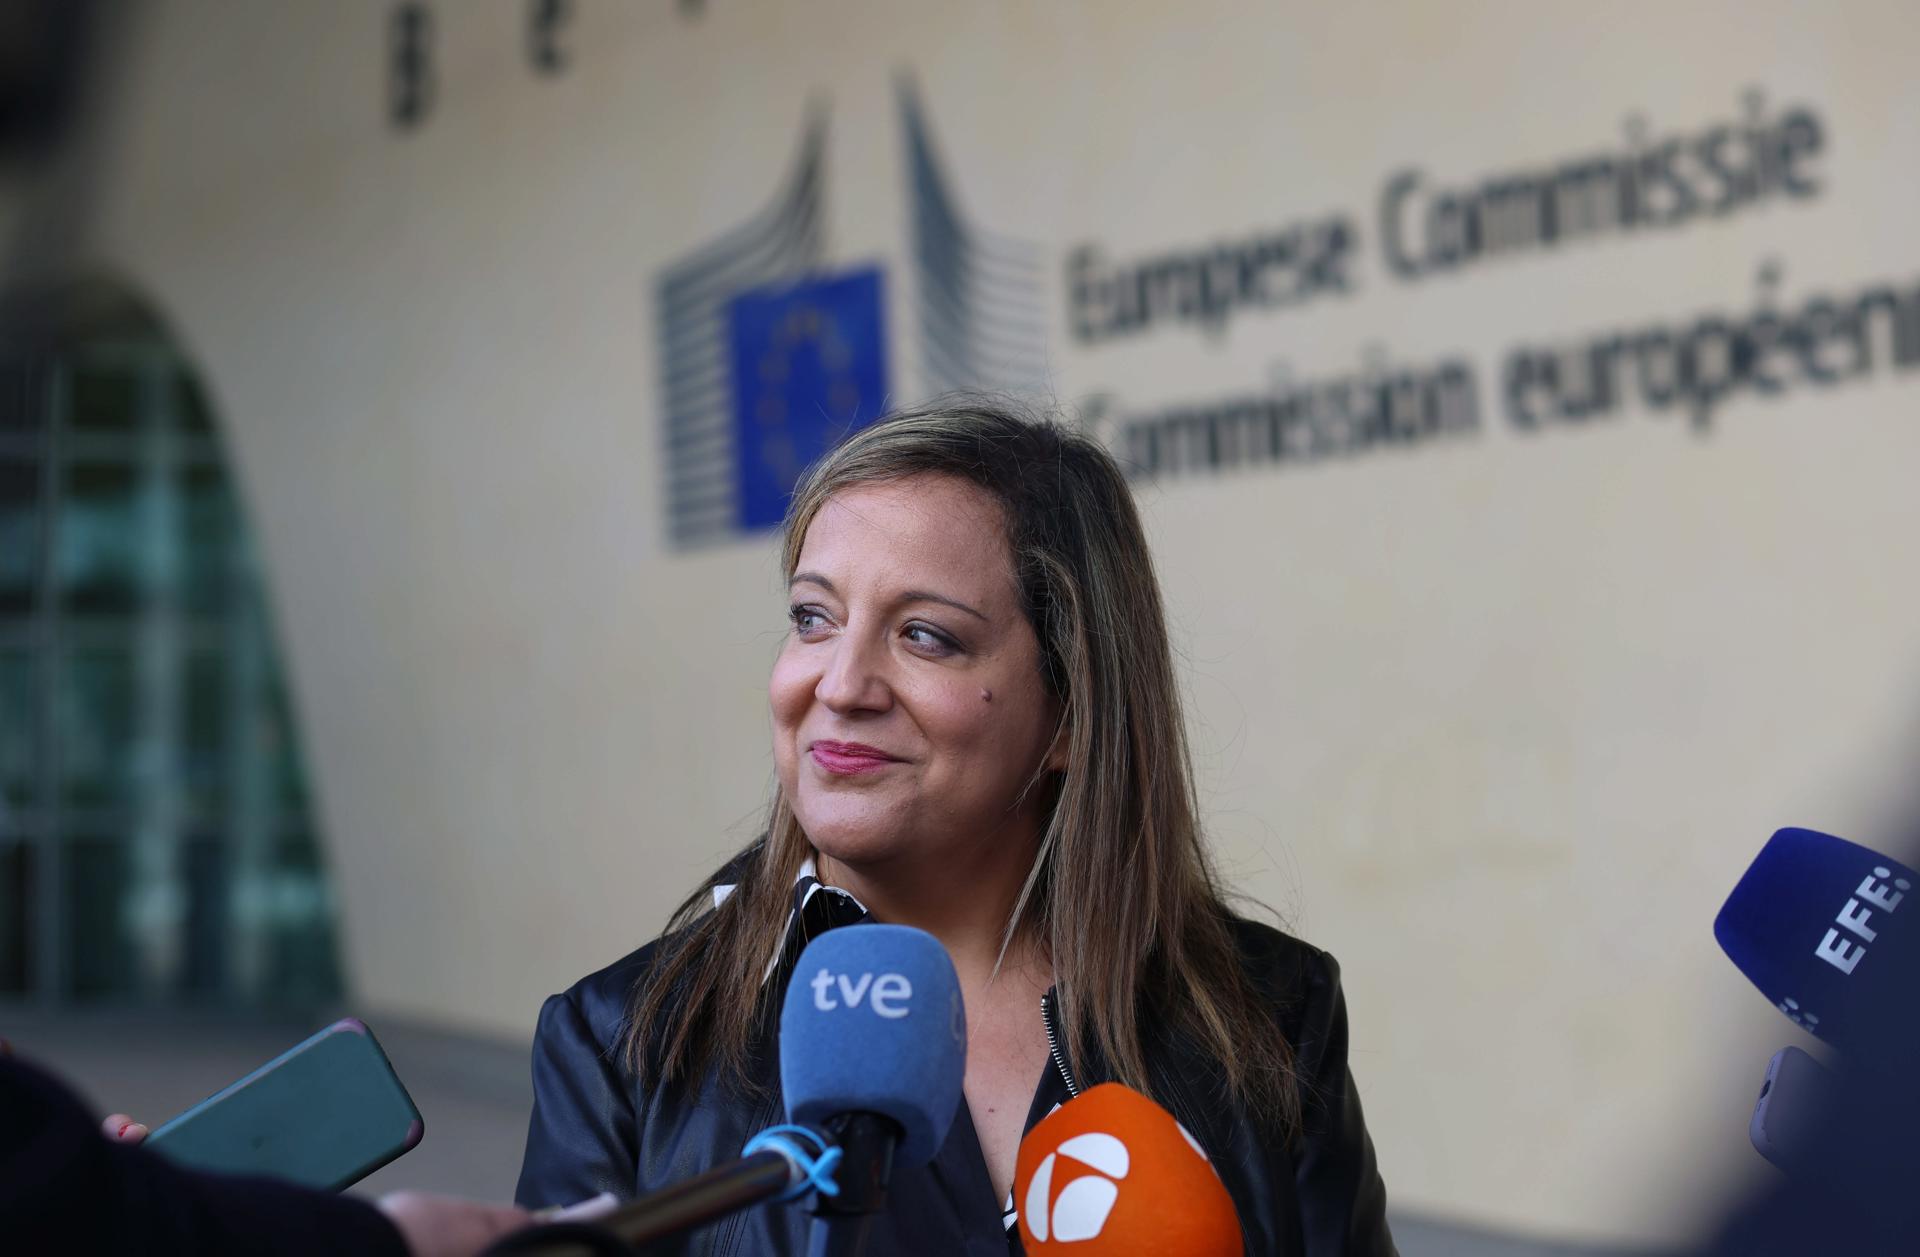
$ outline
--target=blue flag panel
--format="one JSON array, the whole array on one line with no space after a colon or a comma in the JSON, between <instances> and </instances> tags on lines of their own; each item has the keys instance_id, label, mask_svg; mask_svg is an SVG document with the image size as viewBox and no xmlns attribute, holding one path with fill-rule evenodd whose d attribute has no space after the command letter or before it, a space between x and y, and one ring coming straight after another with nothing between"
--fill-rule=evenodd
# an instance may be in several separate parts
<instances>
[{"instance_id":1,"label":"blue flag panel","mask_svg":"<svg viewBox=\"0 0 1920 1257\"><path fill-rule=\"evenodd\" d=\"M878 268L869 268L748 291L735 298L728 306L735 427L736 470L740 528L755 529L779 524L800 473L847 434L876 420L882 412L888 389L882 275Z\"/></svg>"}]
</instances>

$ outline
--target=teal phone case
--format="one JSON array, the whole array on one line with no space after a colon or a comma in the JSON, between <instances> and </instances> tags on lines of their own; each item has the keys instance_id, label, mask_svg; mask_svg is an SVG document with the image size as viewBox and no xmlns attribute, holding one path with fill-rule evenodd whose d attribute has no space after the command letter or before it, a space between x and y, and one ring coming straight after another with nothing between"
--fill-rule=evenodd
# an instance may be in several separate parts
<instances>
[{"instance_id":1,"label":"teal phone case","mask_svg":"<svg viewBox=\"0 0 1920 1257\"><path fill-rule=\"evenodd\" d=\"M425 1130L419 1113L366 1024L349 1017L333 1024L153 1131L144 1144L179 1164L218 1172L273 1176L322 1190L341 1190L416 1146Z\"/></svg>"}]
</instances>

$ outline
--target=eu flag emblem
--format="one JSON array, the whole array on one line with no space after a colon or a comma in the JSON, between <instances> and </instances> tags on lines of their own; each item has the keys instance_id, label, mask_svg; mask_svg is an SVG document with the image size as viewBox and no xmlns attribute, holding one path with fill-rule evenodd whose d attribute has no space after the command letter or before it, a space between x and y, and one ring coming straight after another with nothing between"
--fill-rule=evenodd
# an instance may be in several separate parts
<instances>
[{"instance_id":1,"label":"eu flag emblem","mask_svg":"<svg viewBox=\"0 0 1920 1257\"><path fill-rule=\"evenodd\" d=\"M885 331L881 271L871 268L747 291L731 301L728 312L735 422L736 470L740 528L755 529L779 524L801 472L847 434L879 418L886 395Z\"/></svg>"}]
</instances>

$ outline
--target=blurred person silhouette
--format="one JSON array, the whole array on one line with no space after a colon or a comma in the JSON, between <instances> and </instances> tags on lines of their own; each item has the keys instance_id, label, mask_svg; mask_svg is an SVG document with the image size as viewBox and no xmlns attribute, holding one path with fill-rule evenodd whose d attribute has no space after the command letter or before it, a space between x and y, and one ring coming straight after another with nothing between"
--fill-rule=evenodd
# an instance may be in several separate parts
<instances>
[{"instance_id":1,"label":"blurred person silhouette","mask_svg":"<svg viewBox=\"0 0 1920 1257\"><path fill-rule=\"evenodd\" d=\"M0 1042L0 1239L9 1253L254 1255L267 1252L292 1255L349 1253L401 1257L469 1257L530 1221L523 1209L415 1192L390 1193L375 1203L270 1179L191 1171L137 1146L147 1129L121 1114L106 1119L112 1137L95 1125L77 1096L53 1076L18 1059Z\"/></svg>"},{"instance_id":2,"label":"blurred person silhouette","mask_svg":"<svg viewBox=\"0 0 1920 1257\"><path fill-rule=\"evenodd\" d=\"M527 1206L561 1205L605 1191L636 1197L730 1159L778 1114L773 1023L801 949L818 932L871 919L916 926L940 938L959 972L967 1018L965 1102L932 1166L897 1169L868 1252L933 1254L1019 1250L1010 1195L1017 1147L1030 1127L1083 1087L1114 1079L1156 1098L1192 1131L1229 1188L1252 1252L1330 1257L1393 1254L1383 1187L1347 1060L1347 1017L1337 964L1323 951L1230 911L1203 844L1161 593L1130 487L1106 448L1076 432L970 398L893 415L855 433L817 464L794 493L784 536L788 629L768 684L777 784L765 832L684 901L658 940L545 1002L534 1047L535 1104L517 1198ZM693 1241L731 1254L806 1252L808 1215L768 1208Z\"/></svg>"}]
</instances>

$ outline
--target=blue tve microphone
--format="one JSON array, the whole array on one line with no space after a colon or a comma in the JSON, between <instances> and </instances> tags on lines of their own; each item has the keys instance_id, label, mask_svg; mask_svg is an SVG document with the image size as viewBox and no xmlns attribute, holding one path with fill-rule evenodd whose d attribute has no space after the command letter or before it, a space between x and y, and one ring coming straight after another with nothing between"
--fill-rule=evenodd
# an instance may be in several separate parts
<instances>
[{"instance_id":1,"label":"blue tve microphone","mask_svg":"<svg viewBox=\"0 0 1920 1257\"><path fill-rule=\"evenodd\" d=\"M965 1065L966 1020L957 975L943 946L927 932L902 926L863 923L832 930L811 941L799 958L783 1003L780 1027L781 1080L790 1123L827 1129L842 1148L838 1195L817 1197L812 1251L816 1254L858 1252L873 1216L884 1209L888 1182L894 1165L919 1166L931 1161L945 1140L961 1099Z\"/></svg>"},{"instance_id":2,"label":"blue tve microphone","mask_svg":"<svg viewBox=\"0 0 1920 1257\"><path fill-rule=\"evenodd\" d=\"M1771 1002L1797 1024L1859 1062L1903 1063L1911 1044L1892 1041L1906 1030L1915 1006L1915 966L1920 938L1920 905L1906 904L1920 880L1920 873L1867 848L1812 830L1788 828L1776 831L1738 883L1714 922L1715 937L1726 953Z\"/></svg>"}]
</instances>

